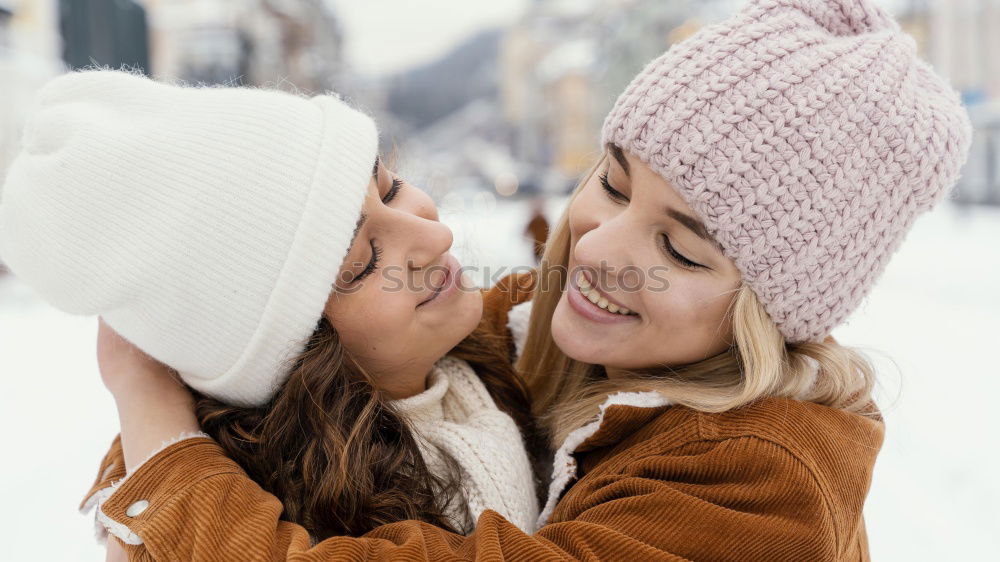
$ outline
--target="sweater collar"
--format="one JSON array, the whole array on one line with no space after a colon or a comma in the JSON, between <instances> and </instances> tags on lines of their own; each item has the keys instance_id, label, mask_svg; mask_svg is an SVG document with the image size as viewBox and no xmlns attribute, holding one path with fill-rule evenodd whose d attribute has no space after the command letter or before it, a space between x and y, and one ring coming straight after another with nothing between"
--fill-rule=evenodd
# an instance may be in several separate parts
<instances>
[{"instance_id":1,"label":"sweater collar","mask_svg":"<svg viewBox=\"0 0 1000 562\"><path fill-rule=\"evenodd\" d=\"M421 422L438 421L444 418L443 400L449 388L449 379L440 361L434 365L428 377L427 389L420 393L410 397L390 401L393 407L402 415L412 422Z\"/></svg>"}]
</instances>

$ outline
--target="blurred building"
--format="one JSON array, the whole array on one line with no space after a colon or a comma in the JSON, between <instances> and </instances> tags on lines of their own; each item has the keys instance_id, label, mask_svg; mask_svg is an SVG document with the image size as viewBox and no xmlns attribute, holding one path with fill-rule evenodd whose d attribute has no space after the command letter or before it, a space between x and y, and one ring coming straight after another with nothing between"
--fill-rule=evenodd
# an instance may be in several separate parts
<instances>
[{"instance_id":1,"label":"blurred building","mask_svg":"<svg viewBox=\"0 0 1000 562\"><path fill-rule=\"evenodd\" d=\"M701 18L722 18L727 14L717 9L724 3L717 0L673 0L537 0L528 12L506 35L501 56L502 64L501 96L504 115L516 132L514 151L518 158L539 167L552 167L570 182L592 164L600 149L597 145L603 120L619 93L644 65L667 49L671 43L682 40L701 27Z\"/></svg>"},{"instance_id":2,"label":"blurred building","mask_svg":"<svg viewBox=\"0 0 1000 562\"><path fill-rule=\"evenodd\" d=\"M0 4L11 14L7 31L5 46L23 53L29 53L44 60L54 60L60 58L61 46L58 29L58 0L0 0Z\"/></svg>"},{"instance_id":3,"label":"blurred building","mask_svg":"<svg viewBox=\"0 0 1000 562\"><path fill-rule=\"evenodd\" d=\"M903 28L916 38L921 55L961 93L976 129L972 149L953 199L961 203L1000 205L1000 55L1000 0L904 0L900 5L896 15Z\"/></svg>"},{"instance_id":4,"label":"blurred building","mask_svg":"<svg viewBox=\"0 0 1000 562\"><path fill-rule=\"evenodd\" d=\"M449 184L442 190L504 187L498 194L566 190L596 159L601 125L618 94L644 65L677 42L732 14L745 0L534 0L515 24L475 33L437 60L390 76L364 77L351 72L344 62L345 32L329 0L0 0L0 5L16 6L0 39L22 52L20 70L36 76L9 81L16 86L0 89L4 100L30 96L34 84L58 71L59 57L76 67L87 63L138 65L157 78L193 82L259 85L313 93L332 89L346 94L377 117L387 154L399 146L408 175L416 179L438 177ZM1000 0L877 0L892 11L907 32L916 38L921 54L962 93L977 126L976 141L956 198L968 202L1000 202L1000 38ZM3 104L0 126L16 122L16 101ZM6 131L1 142L9 144L15 135ZM8 149L0 143L0 167ZM522 190L509 188L511 176Z\"/></svg>"},{"instance_id":5,"label":"blurred building","mask_svg":"<svg viewBox=\"0 0 1000 562\"><path fill-rule=\"evenodd\" d=\"M95 65L108 66L115 68L126 66L148 72L149 66L149 51L145 9L132 0L59 0L59 28L62 39L62 58L69 67L75 69Z\"/></svg>"},{"instance_id":6,"label":"blurred building","mask_svg":"<svg viewBox=\"0 0 1000 562\"><path fill-rule=\"evenodd\" d=\"M895 15L905 31L916 39L921 56L933 64L936 70L947 78L955 88L962 92L967 102L974 103L1000 96L1000 57L995 56L1000 52L1000 0L904 0L899 3Z\"/></svg>"},{"instance_id":7,"label":"blurred building","mask_svg":"<svg viewBox=\"0 0 1000 562\"><path fill-rule=\"evenodd\" d=\"M153 73L158 78L210 83L239 83L313 92L336 88L343 75L343 32L336 17L323 0L144 0L149 14Z\"/></svg>"},{"instance_id":8,"label":"blurred building","mask_svg":"<svg viewBox=\"0 0 1000 562\"><path fill-rule=\"evenodd\" d=\"M25 116L37 90L50 78L62 72L64 67L59 59L61 45L58 34L58 8L56 0L40 0L24 1L0 0L0 78L0 155L0 183L18 149Z\"/></svg>"},{"instance_id":9,"label":"blurred building","mask_svg":"<svg viewBox=\"0 0 1000 562\"><path fill-rule=\"evenodd\" d=\"M673 44L692 35L705 25L728 17L744 0L534 0L520 20L497 33L483 33L460 45L439 60L386 80L389 97L379 116L380 127L405 139L405 174L436 191L493 188L501 196L539 192L557 193L569 190L600 153L598 141L603 120L615 100L634 75Z\"/></svg>"},{"instance_id":10,"label":"blurred building","mask_svg":"<svg viewBox=\"0 0 1000 562\"><path fill-rule=\"evenodd\" d=\"M501 103L504 116L514 131L513 152L518 160L540 168L551 167L568 179L577 177L594 162L602 120L623 88L644 65L677 42L689 37L703 26L726 18L742 5L743 0L536 0L522 19L508 30L501 52ZM921 54L961 92L976 126L976 141L956 196L959 201L1000 203L1000 43L1000 0L879 0L916 39Z\"/></svg>"}]
</instances>

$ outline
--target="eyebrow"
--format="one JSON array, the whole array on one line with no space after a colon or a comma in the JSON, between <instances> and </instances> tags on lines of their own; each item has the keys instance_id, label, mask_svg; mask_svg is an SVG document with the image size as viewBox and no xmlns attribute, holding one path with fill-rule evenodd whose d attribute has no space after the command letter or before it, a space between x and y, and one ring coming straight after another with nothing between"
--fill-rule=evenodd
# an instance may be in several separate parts
<instances>
[{"instance_id":1,"label":"eyebrow","mask_svg":"<svg viewBox=\"0 0 1000 562\"><path fill-rule=\"evenodd\" d=\"M355 240L361 229L364 225L368 218L368 214L363 212L357 222L355 227L348 247L347 252L348 254L352 250Z\"/></svg>"},{"instance_id":2,"label":"eyebrow","mask_svg":"<svg viewBox=\"0 0 1000 562\"><path fill-rule=\"evenodd\" d=\"M679 222L701 238L711 243L721 250L721 246L708 232L706 228L701 221L691 216L671 208L666 208L666 214ZM630 172L630 166L621 148L612 143L608 143L607 147L609 151L628 176Z\"/></svg>"},{"instance_id":3,"label":"eyebrow","mask_svg":"<svg viewBox=\"0 0 1000 562\"><path fill-rule=\"evenodd\" d=\"M607 146L608 150L623 169L626 175L630 175L630 167L628 162L621 148L614 144L610 143Z\"/></svg>"},{"instance_id":4,"label":"eyebrow","mask_svg":"<svg viewBox=\"0 0 1000 562\"><path fill-rule=\"evenodd\" d=\"M347 251L349 254L353 247L354 243L357 236L367 220L369 216L365 213L363 211L355 226ZM380 162L380 157L376 155L376 157L372 171L372 177L376 178Z\"/></svg>"},{"instance_id":5,"label":"eyebrow","mask_svg":"<svg viewBox=\"0 0 1000 562\"><path fill-rule=\"evenodd\" d=\"M708 232L702 222L691 216L671 208L666 208L666 214L679 222L700 237L718 247L718 243Z\"/></svg>"}]
</instances>

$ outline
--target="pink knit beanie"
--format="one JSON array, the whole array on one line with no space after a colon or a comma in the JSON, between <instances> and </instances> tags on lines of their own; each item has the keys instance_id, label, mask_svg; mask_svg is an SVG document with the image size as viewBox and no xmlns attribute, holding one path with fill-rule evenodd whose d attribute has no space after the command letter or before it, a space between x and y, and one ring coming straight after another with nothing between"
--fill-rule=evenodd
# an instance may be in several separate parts
<instances>
[{"instance_id":1,"label":"pink knit beanie","mask_svg":"<svg viewBox=\"0 0 1000 562\"><path fill-rule=\"evenodd\" d=\"M971 143L972 126L956 92L917 55L914 39L902 33L897 23L869 0L751 0L741 11L720 24L708 26L651 62L622 93L604 124L601 144L612 143L642 159L677 189L736 265L789 342L821 341L860 304L917 217L942 199L957 180Z\"/></svg>"}]
</instances>

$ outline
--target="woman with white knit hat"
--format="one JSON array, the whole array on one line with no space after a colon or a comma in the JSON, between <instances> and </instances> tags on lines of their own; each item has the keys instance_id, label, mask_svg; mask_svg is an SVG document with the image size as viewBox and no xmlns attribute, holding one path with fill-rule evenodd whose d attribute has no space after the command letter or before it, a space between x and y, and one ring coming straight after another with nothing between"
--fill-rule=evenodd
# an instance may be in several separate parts
<instances>
[{"instance_id":1,"label":"woman with white knit hat","mask_svg":"<svg viewBox=\"0 0 1000 562\"><path fill-rule=\"evenodd\" d=\"M241 88L171 86L125 72L90 70L58 76L42 89L0 196L0 255L14 273L56 307L74 314L100 315L99 356L103 378L119 404L125 465L107 469L124 479L168 437L149 433L147 421L175 420L187 426L174 437L198 438L205 431L262 486L281 498L286 519L306 525L317 539L336 534L360 534L381 523L415 517L461 532L470 530L481 511L492 508L531 531L537 511L534 480L515 416L529 426L525 394L510 366L509 352L479 326L483 305L480 291L464 285L459 264L448 252L453 238L427 195L390 172L377 159L377 132L373 120L331 95L304 98L283 92ZM123 352L153 369L165 363L197 394L197 403L169 376L147 384L139 369L122 361ZM110 487L93 495L99 521L126 544L141 544L139 536L104 516L100 503L113 492ZM170 416L170 406L191 404L186 417Z\"/></svg>"},{"instance_id":2,"label":"woman with white knit hat","mask_svg":"<svg viewBox=\"0 0 1000 562\"><path fill-rule=\"evenodd\" d=\"M865 297L917 217L935 206L955 183L970 147L971 125L957 94L918 57L913 39L870 0L753 0L725 22L705 28L650 63L623 92L605 122L601 142L607 153L581 183L548 242L540 270L507 286L535 285L531 303L509 310L512 330L531 317L517 366L527 375L533 404L556 448L548 499L532 535L489 511L480 518L474 533L464 538L415 520L381 526L359 538L334 537L312 545L301 527L258 512L274 503L217 451L200 444L164 450L134 475L108 509L115 521L140 528L153 557L178 558L195 551L204 557L327 560L437 559L778 560L868 560L863 508L885 427L871 396L873 370L864 356L829 336ZM130 516L126 507L142 498L157 510Z\"/></svg>"}]
</instances>

